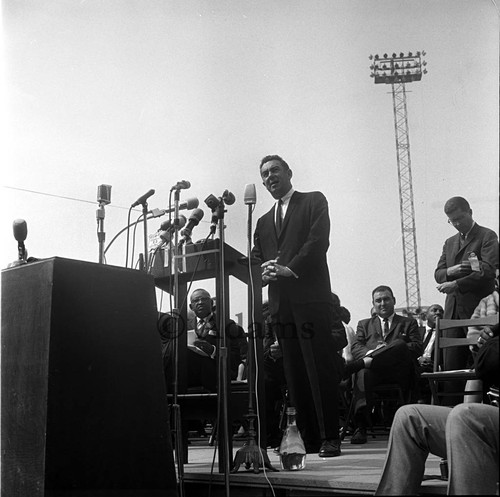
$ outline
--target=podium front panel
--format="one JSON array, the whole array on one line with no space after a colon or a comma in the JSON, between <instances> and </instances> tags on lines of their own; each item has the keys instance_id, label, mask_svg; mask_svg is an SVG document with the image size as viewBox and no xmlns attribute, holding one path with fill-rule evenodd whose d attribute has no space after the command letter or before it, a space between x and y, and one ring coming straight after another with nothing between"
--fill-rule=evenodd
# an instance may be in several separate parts
<instances>
[{"instance_id":1,"label":"podium front panel","mask_svg":"<svg viewBox=\"0 0 500 497\"><path fill-rule=\"evenodd\" d=\"M2 271L2 495L51 495L51 492L102 490L150 490L152 495L170 488L176 494L176 486L159 334L156 328L157 313L153 278L138 271L59 258L55 258Z\"/></svg>"}]
</instances>

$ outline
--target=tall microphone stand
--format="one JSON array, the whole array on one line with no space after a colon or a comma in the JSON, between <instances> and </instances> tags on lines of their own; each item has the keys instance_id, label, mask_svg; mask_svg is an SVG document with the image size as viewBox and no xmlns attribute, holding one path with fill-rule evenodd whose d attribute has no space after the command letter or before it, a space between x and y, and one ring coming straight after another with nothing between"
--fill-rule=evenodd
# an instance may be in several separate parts
<instances>
[{"instance_id":1,"label":"tall microphone stand","mask_svg":"<svg viewBox=\"0 0 500 497\"><path fill-rule=\"evenodd\" d=\"M96 213L98 228L97 232L99 248L99 263L102 264L104 263L104 247L105 239L104 224L105 212L104 207L106 203L101 201L97 210Z\"/></svg>"},{"instance_id":2,"label":"tall microphone stand","mask_svg":"<svg viewBox=\"0 0 500 497\"><path fill-rule=\"evenodd\" d=\"M177 469L177 473L179 492L179 497L184 497L184 463L183 459L184 455L182 437L180 404L178 402L179 351L180 321L179 296L179 273L177 253L178 249L179 205L179 199L180 193L179 189L175 189L174 200L174 242L172 248L171 268L173 264L174 288L173 287L174 302L174 308L172 311L174 318L175 327L174 340L174 368L173 391L173 402L171 406L172 413L175 448L175 454Z\"/></svg>"},{"instance_id":3,"label":"tall microphone stand","mask_svg":"<svg viewBox=\"0 0 500 497\"><path fill-rule=\"evenodd\" d=\"M143 210L142 208L144 221L143 223L144 227L143 231L144 235L144 269L147 273L149 265L148 256L148 242L147 223L148 205L146 200L142 204Z\"/></svg>"},{"instance_id":4,"label":"tall microphone stand","mask_svg":"<svg viewBox=\"0 0 500 497\"><path fill-rule=\"evenodd\" d=\"M247 251L247 259L249 275L248 294L248 342L247 365L248 403L248 412L246 416L248 423L248 435L244 445L236 452L232 473L238 472L239 466L243 464L247 470L253 467L253 472L257 474L261 466L273 471L279 471L271 465L266 449L262 449L257 440L257 434L255 428L255 422L257 417L254 405L255 393L255 336L254 329L255 319L254 312L255 310L253 288L253 279L251 249L252 231L252 211L253 205L249 203L248 208Z\"/></svg>"},{"instance_id":5,"label":"tall microphone stand","mask_svg":"<svg viewBox=\"0 0 500 497\"><path fill-rule=\"evenodd\" d=\"M228 415L228 375L227 366L228 354L226 330L225 279L224 231L224 220L225 206L223 198L219 198L219 202L213 211L213 219L218 218L219 243L218 262L218 275L219 279L217 308L218 324L220 335L221 344L219 348L218 359L218 409L219 413L218 428L219 436L222 436L222 446L224 470L225 496L229 497L230 493L229 475L230 473L230 455L229 438Z\"/></svg>"}]
</instances>

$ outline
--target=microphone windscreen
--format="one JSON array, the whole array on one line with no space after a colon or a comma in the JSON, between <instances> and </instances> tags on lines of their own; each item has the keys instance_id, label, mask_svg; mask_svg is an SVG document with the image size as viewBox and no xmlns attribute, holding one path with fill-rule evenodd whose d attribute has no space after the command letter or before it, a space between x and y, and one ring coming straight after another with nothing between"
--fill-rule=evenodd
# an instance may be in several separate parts
<instances>
[{"instance_id":1,"label":"microphone windscreen","mask_svg":"<svg viewBox=\"0 0 500 497\"><path fill-rule=\"evenodd\" d=\"M235 202L235 197L233 193L227 190L225 190L222 197L226 205L233 205Z\"/></svg>"},{"instance_id":2,"label":"microphone windscreen","mask_svg":"<svg viewBox=\"0 0 500 497\"><path fill-rule=\"evenodd\" d=\"M98 186L97 198L97 202L99 203L108 204L111 202L111 185L110 185L103 184Z\"/></svg>"},{"instance_id":3,"label":"microphone windscreen","mask_svg":"<svg viewBox=\"0 0 500 497\"><path fill-rule=\"evenodd\" d=\"M178 226L181 230L186 224L187 220L185 216L184 215L180 215L178 222Z\"/></svg>"},{"instance_id":4,"label":"microphone windscreen","mask_svg":"<svg viewBox=\"0 0 500 497\"><path fill-rule=\"evenodd\" d=\"M168 220L163 222L160 226L160 230L164 231L169 230L173 227L174 223L174 219L170 219ZM181 214L179 217L178 222L178 228L182 229L185 225L187 220L185 216Z\"/></svg>"},{"instance_id":5,"label":"microphone windscreen","mask_svg":"<svg viewBox=\"0 0 500 497\"><path fill-rule=\"evenodd\" d=\"M198 224L204 216L204 212L202 209L198 209L198 208L194 210L193 210L189 218L190 221L196 221L196 224Z\"/></svg>"},{"instance_id":6,"label":"microphone windscreen","mask_svg":"<svg viewBox=\"0 0 500 497\"><path fill-rule=\"evenodd\" d=\"M244 197L244 203L247 205L251 205L256 204L256 191L255 184L248 184L245 186Z\"/></svg>"},{"instance_id":7,"label":"microphone windscreen","mask_svg":"<svg viewBox=\"0 0 500 497\"><path fill-rule=\"evenodd\" d=\"M162 230L159 235L162 241L168 243L172 239L173 233L169 230Z\"/></svg>"},{"instance_id":8,"label":"microphone windscreen","mask_svg":"<svg viewBox=\"0 0 500 497\"><path fill-rule=\"evenodd\" d=\"M199 205L199 199L197 198L190 198L186 200L186 208L187 210L196 209Z\"/></svg>"},{"instance_id":9,"label":"microphone windscreen","mask_svg":"<svg viewBox=\"0 0 500 497\"><path fill-rule=\"evenodd\" d=\"M23 219L16 219L13 223L13 232L15 239L19 242L23 242L27 237L27 225L25 220Z\"/></svg>"}]
</instances>

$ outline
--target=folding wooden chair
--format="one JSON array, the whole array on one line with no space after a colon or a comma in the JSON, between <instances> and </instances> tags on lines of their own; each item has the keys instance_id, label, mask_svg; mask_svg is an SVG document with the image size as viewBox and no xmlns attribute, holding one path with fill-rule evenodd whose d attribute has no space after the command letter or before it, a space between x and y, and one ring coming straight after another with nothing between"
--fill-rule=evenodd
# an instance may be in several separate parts
<instances>
[{"instance_id":1,"label":"folding wooden chair","mask_svg":"<svg viewBox=\"0 0 500 497\"><path fill-rule=\"evenodd\" d=\"M473 369L459 370L443 370L441 355L441 351L447 348L473 345L477 345L476 338L466 337L450 338L442 336L443 330L454 328L477 326L491 326L498 323L498 314L474 319L442 319L436 318L435 338L434 347L434 364L432 373L422 373L420 377L428 379L430 386L432 397L432 404L441 404L440 399L444 397L456 396L461 394L466 395L478 394L483 392L473 390L466 390L465 385L468 380L476 380L478 379ZM447 381L454 381L459 380L463 382L464 386L461 392L444 392L439 390L439 383Z\"/></svg>"}]
</instances>

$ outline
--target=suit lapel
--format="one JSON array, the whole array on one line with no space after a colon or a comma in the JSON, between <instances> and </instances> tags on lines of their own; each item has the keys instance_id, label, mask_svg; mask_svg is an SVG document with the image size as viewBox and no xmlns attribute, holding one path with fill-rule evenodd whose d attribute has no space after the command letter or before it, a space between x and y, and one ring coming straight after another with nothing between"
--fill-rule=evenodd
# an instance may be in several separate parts
<instances>
[{"instance_id":1,"label":"suit lapel","mask_svg":"<svg viewBox=\"0 0 500 497\"><path fill-rule=\"evenodd\" d=\"M280 232L279 238L281 238L286 230L288 224L293 212L295 209L297 204L298 198L298 192L295 191L290 199L282 225L281 234Z\"/></svg>"},{"instance_id":2,"label":"suit lapel","mask_svg":"<svg viewBox=\"0 0 500 497\"><path fill-rule=\"evenodd\" d=\"M462 255L465 248L466 244L461 248L460 247L460 233L458 233L454 235L453 246L453 251L454 255L453 258L455 262L456 263L461 262L462 258Z\"/></svg>"},{"instance_id":3,"label":"suit lapel","mask_svg":"<svg viewBox=\"0 0 500 497\"><path fill-rule=\"evenodd\" d=\"M380 320L381 319L377 316L376 316L372 318L373 320L373 328L375 331L376 336L381 337L383 337L383 332Z\"/></svg>"},{"instance_id":4,"label":"suit lapel","mask_svg":"<svg viewBox=\"0 0 500 497\"><path fill-rule=\"evenodd\" d=\"M263 223L263 228L266 235L272 237L274 242L277 243L277 237L275 221L275 216L276 204L264 215L262 219Z\"/></svg>"},{"instance_id":5,"label":"suit lapel","mask_svg":"<svg viewBox=\"0 0 500 497\"><path fill-rule=\"evenodd\" d=\"M475 239L478 232L478 227L477 223L476 223L468 235L463 246L461 250L464 250L464 253L468 245Z\"/></svg>"},{"instance_id":6,"label":"suit lapel","mask_svg":"<svg viewBox=\"0 0 500 497\"><path fill-rule=\"evenodd\" d=\"M393 319L389 330L389 334L393 333L397 327L399 322L399 318L397 314L395 314Z\"/></svg>"},{"instance_id":7,"label":"suit lapel","mask_svg":"<svg viewBox=\"0 0 500 497\"><path fill-rule=\"evenodd\" d=\"M479 231L479 227L476 223L468 235L463 246L460 249L460 233L456 233L453 248L455 254L454 257L455 263L459 263L463 260L465 252L468 246L476 237Z\"/></svg>"}]
</instances>

